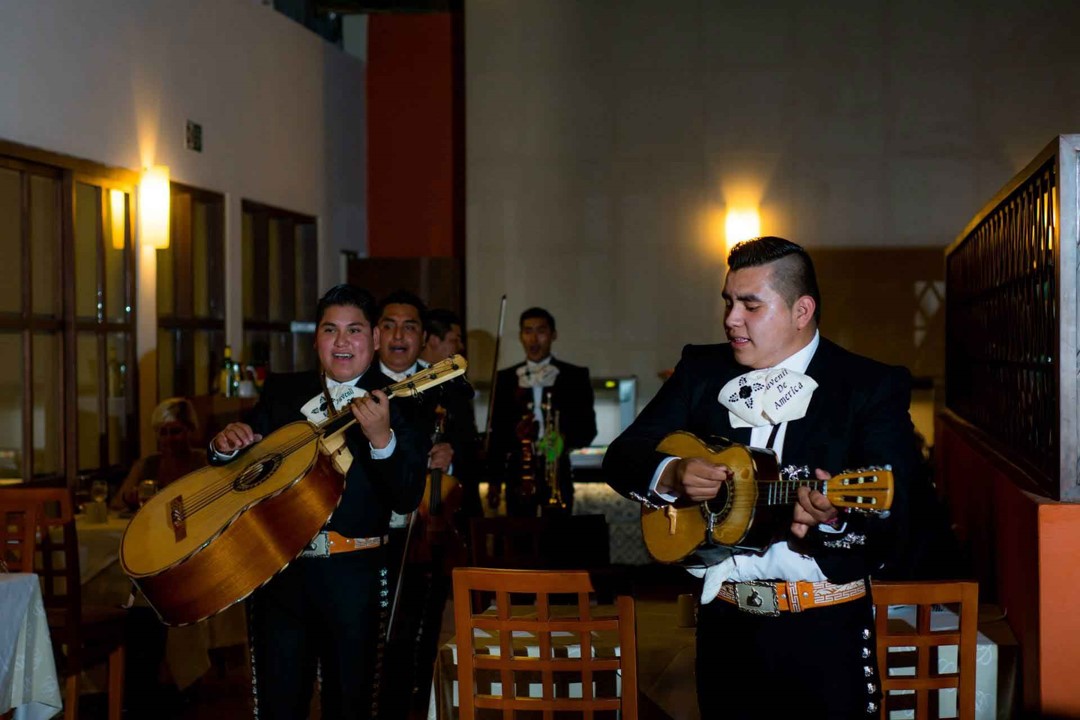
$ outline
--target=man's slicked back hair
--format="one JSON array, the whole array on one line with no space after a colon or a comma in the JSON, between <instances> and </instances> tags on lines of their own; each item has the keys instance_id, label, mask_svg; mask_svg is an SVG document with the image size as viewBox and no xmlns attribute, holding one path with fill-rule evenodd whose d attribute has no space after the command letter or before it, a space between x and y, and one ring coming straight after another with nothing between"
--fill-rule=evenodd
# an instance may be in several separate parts
<instances>
[{"instance_id":1,"label":"man's slicked back hair","mask_svg":"<svg viewBox=\"0 0 1080 720\"><path fill-rule=\"evenodd\" d=\"M334 306L351 306L359 308L372 328L376 321L377 304L373 296L366 290L350 284L344 283L330 288L318 301L316 311L317 322L321 323L327 308Z\"/></svg>"},{"instance_id":2,"label":"man's slicked back hair","mask_svg":"<svg viewBox=\"0 0 1080 720\"><path fill-rule=\"evenodd\" d=\"M380 320L387 306L393 304L400 304L412 306L416 308L422 323L427 312L426 304L416 295L406 290L400 289L392 292L385 297L381 302L379 306L379 318Z\"/></svg>"},{"instance_id":3,"label":"man's slicked back hair","mask_svg":"<svg viewBox=\"0 0 1080 720\"><path fill-rule=\"evenodd\" d=\"M428 311L424 318L424 333L435 336L443 340L455 324L464 329L459 317L453 312L447 309L436 308Z\"/></svg>"},{"instance_id":4,"label":"man's slicked back hair","mask_svg":"<svg viewBox=\"0 0 1080 720\"><path fill-rule=\"evenodd\" d=\"M551 313L544 309L539 307L532 307L522 312L519 321L519 331L527 319L542 319L546 320L551 331L555 333L556 327L555 320Z\"/></svg>"},{"instance_id":5,"label":"man's slicked back hair","mask_svg":"<svg viewBox=\"0 0 1080 720\"><path fill-rule=\"evenodd\" d=\"M737 243L730 251L728 257L728 265L729 271L772 264L774 284L774 289L781 294L790 306L801 296L810 296L815 302L814 322L819 326L822 305L814 265L808 253L799 245L783 238L772 236L762 236Z\"/></svg>"}]
</instances>

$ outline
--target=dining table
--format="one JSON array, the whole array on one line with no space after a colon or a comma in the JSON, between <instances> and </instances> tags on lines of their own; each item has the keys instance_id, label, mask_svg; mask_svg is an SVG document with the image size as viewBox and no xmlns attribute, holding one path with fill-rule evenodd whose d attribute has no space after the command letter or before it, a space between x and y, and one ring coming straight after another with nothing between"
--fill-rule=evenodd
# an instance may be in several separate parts
<instances>
[{"instance_id":1,"label":"dining table","mask_svg":"<svg viewBox=\"0 0 1080 720\"><path fill-rule=\"evenodd\" d=\"M124 572L119 561L120 546L131 515L110 511L103 522L88 515L76 515L76 527L79 540L80 570L83 603L93 605L149 605ZM208 672L211 666L210 650L237 645L247 646L247 630L245 605L241 602L202 622L182 627L170 627L167 632L163 672L164 678L181 690L188 688ZM90 687L96 685L91 677Z\"/></svg>"},{"instance_id":2,"label":"dining table","mask_svg":"<svg viewBox=\"0 0 1080 720\"><path fill-rule=\"evenodd\" d=\"M0 692L0 715L12 711L15 720L47 720L62 711L62 701L38 575L28 573L0 573Z\"/></svg>"}]
</instances>

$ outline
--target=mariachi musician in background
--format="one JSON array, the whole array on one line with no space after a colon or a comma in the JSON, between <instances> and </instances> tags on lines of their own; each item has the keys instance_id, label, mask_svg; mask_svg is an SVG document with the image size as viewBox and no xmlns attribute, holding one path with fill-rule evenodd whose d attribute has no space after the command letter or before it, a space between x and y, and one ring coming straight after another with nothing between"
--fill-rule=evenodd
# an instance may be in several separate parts
<instances>
[{"instance_id":1,"label":"mariachi musician in background","mask_svg":"<svg viewBox=\"0 0 1080 720\"><path fill-rule=\"evenodd\" d=\"M251 662L257 717L290 720L307 717L318 667L320 681L322 718L368 718L372 716L372 679L375 673L382 594L387 590L385 543L391 509L405 514L418 506L423 490L423 476L429 442L403 418L402 408L379 390L391 383L372 363L380 339L374 299L365 291L349 285L337 285L318 300L315 344L320 370L270 376L248 423L231 423L211 441L210 460L214 465L228 462L241 451L287 423L303 420L321 422L332 412L328 400L356 417L358 424L345 432L352 459L340 504L311 547L253 594L250 606Z\"/></svg>"},{"instance_id":2,"label":"mariachi musician in background","mask_svg":"<svg viewBox=\"0 0 1080 720\"><path fill-rule=\"evenodd\" d=\"M462 507L468 496L461 482L467 477L476 498L475 468L478 445L472 402L473 390L463 377L435 388L414 399L400 401L409 421L433 441L427 467L424 495L419 510L409 518L401 518L402 529L393 531L391 545L391 594L394 607L381 682L379 716L388 720L408 717L412 712L426 711L443 612L450 590L450 569L466 561L464 523L468 509ZM442 310L428 311L420 297L400 289L386 296L380 305L378 325L380 332L379 356L381 372L398 381L461 351L461 324L454 314ZM471 505L478 510L476 499Z\"/></svg>"},{"instance_id":3,"label":"mariachi musician in background","mask_svg":"<svg viewBox=\"0 0 1080 720\"><path fill-rule=\"evenodd\" d=\"M520 339L527 361L498 372L494 389L489 456L489 506L497 508L504 491L509 516L535 516L547 507L568 514L572 511L573 486L568 455L572 450L588 446L597 433L591 382L588 369L555 359L551 353L551 345L557 337L555 319L547 310L535 306L523 312L519 322ZM558 457L554 467L544 464L545 455ZM561 435L561 442L549 435L556 431Z\"/></svg>"}]
</instances>

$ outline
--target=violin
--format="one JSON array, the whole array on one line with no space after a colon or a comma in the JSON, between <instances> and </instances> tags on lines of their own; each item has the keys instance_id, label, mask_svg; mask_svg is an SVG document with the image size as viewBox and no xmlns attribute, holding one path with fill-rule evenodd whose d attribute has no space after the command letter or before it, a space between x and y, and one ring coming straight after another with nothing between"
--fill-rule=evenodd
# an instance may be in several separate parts
<instances>
[{"instance_id":1,"label":"violin","mask_svg":"<svg viewBox=\"0 0 1080 720\"><path fill-rule=\"evenodd\" d=\"M536 477L536 441L538 434L538 427L530 404L516 426L515 432L520 445L519 449L517 474L518 482L514 490L522 499L530 499L536 496L537 492Z\"/></svg>"},{"instance_id":2,"label":"violin","mask_svg":"<svg viewBox=\"0 0 1080 720\"><path fill-rule=\"evenodd\" d=\"M425 491L418 510L420 518L425 521L430 532L433 526L441 525L441 521L448 521L461 505L462 487L456 478L438 468L433 468L428 471ZM435 409L435 427L432 437L432 445L444 442L447 411L439 404Z\"/></svg>"},{"instance_id":3,"label":"violin","mask_svg":"<svg viewBox=\"0 0 1080 720\"><path fill-rule=\"evenodd\" d=\"M456 478L439 468L431 468L427 474L425 490L417 511L416 521L422 531L414 537L408 548L409 562L437 562L452 567L463 553L464 540L454 522L454 517L463 504L464 489ZM435 423L432 438L433 445L444 442L447 413L441 404L435 407Z\"/></svg>"}]
</instances>

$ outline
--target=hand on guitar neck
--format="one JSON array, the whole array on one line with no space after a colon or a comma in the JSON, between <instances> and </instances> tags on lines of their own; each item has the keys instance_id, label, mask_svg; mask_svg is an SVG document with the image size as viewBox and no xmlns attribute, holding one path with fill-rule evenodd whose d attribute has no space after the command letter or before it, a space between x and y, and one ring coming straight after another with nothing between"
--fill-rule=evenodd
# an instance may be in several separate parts
<instances>
[{"instance_id":1,"label":"hand on guitar neck","mask_svg":"<svg viewBox=\"0 0 1080 720\"><path fill-rule=\"evenodd\" d=\"M797 493L797 498L793 512L793 521L791 527L792 534L799 538L804 538L810 529L819 525L828 525L835 526L839 519L839 511L832 503L827 496L816 489L808 487L799 487ZM821 469L815 469L815 475L818 480L827 481L833 477L830 473Z\"/></svg>"},{"instance_id":2,"label":"hand on guitar neck","mask_svg":"<svg viewBox=\"0 0 1080 720\"><path fill-rule=\"evenodd\" d=\"M383 449L390 443L391 435L388 396L381 390L373 390L370 394L354 399L350 405L351 412L374 449ZM234 422L229 424L212 439L212 447L218 452L226 455L248 447L262 439L262 435L254 432L250 425L240 422Z\"/></svg>"},{"instance_id":3,"label":"hand on guitar neck","mask_svg":"<svg viewBox=\"0 0 1080 720\"><path fill-rule=\"evenodd\" d=\"M705 502L715 498L725 482L733 479L733 471L728 465L713 463L701 458L680 458L666 466L657 484L657 491L663 494L674 494L696 502ZM797 538L804 538L811 528L824 524L833 525L838 519L839 511L826 496L817 490L807 487L800 487L793 512L791 531ZM832 475L821 469L815 469L815 475L819 480L828 481Z\"/></svg>"}]
</instances>

